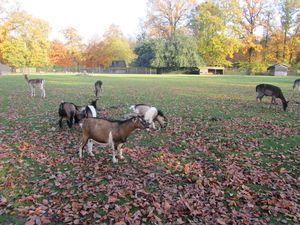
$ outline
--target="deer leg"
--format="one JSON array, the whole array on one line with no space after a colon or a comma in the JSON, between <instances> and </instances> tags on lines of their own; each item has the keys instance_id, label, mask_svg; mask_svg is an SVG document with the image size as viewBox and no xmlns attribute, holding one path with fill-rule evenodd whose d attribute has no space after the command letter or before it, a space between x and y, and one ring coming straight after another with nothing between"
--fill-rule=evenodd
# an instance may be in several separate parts
<instances>
[{"instance_id":1,"label":"deer leg","mask_svg":"<svg viewBox=\"0 0 300 225\"><path fill-rule=\"evenodd\" d=\"M41 91L41 97L44 97L45 99L45 92L44 88L41 88L42 93Z\"/></svg>"}]
</instances>

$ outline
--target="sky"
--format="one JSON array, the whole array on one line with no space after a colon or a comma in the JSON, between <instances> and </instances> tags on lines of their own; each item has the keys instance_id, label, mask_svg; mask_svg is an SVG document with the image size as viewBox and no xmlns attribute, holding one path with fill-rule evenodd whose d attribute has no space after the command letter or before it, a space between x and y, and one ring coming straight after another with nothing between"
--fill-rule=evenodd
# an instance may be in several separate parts
<instances>
[{"instance_id":1,"label":"sky","mask_svg":"<svg viewBox=\"0 0 300 225\"><path fill-rule=\"evenodd\" d=\"M102 36L109 27L113 24L117 25L126 37L135 37L139 32L139 25L140 19L145 19L146 15L146 6L147 0L16 0L21 3L23 9L34 17L45 21L49 23L50 27L52 27L50 38L52 40L57 38L63 41L63 37L59 31L69 27L75 28L78 32L77 34L84 38L85 43L95 35Z\"/></svg>"}]
</instances>

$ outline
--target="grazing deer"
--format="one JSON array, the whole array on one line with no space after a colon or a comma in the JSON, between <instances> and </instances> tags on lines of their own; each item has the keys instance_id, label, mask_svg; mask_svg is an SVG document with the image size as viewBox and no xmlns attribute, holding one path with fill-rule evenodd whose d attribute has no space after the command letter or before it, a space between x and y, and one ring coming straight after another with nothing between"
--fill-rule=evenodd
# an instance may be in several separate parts
<instances>
[{"instance_id":1,"label":"grazing deer","mask_svg":"<svg viewBox=\"0 0 300 225\"><path fill-rule=\"evenodd\" d=\"M95 87L95 94L97 97L99 93L101 96L102 92L102 81L98 80L99 81L96 81L94 85Z\"/></svg>"},{"instance_id":2,"label":"grazing deer","mask_svg":"<svg viewBox=\"0 0 300 225\"><path fill-rule=\"evenodd\" d=\"M300 79L296 79L294 82L293 86L293 90L294 92L297 88L299 92L300 90Z\"/></svg>"},{"instance_id":3,"label":"grazing deer","mask_svg":"<svg viewBox=\"0 0 300 225\"><path fill-rule=\"evenodd\" d=\"M29 81L29 77L28 79L29 74L24 74L26 82L27 82L31 89L31 97L34 97L36 95L35 90L35 88L37 88L41 89L42 93L41 91L41 96L45 98L45 91L43 85L45 84L45 80L43 79L30 79Z\"/></svg>"},{"instance_id":4,"label":"grazing deer","mask_svg":"<svg viewBox=\"0 0 300 225\"><path fill-rule=\"evenodd\" d=\"M276 103L276 98L280 98L282 102L283 108L283 109L285 112L288 106L288 101L286 101L280 88L276 86L268 84L261 84L256 86L256 91L258 94L256 98L256 102L259 98L260 100L260 104L263 97L264 96L272 96L270 108L272 104L274 101L275 109L277 108Z\"/></svg>"}]
</instances>

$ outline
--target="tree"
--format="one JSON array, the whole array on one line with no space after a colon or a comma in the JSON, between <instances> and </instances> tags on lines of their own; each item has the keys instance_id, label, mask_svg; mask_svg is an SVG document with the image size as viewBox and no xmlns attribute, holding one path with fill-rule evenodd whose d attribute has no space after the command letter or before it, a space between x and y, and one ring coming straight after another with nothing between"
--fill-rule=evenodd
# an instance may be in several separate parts
<instances>
[{"instance_id":1,"label":"tree","mask_svg":"<svg viewBox=\"0 0 300 225\"><path fill-rule=\"evenodd\" d=\"M120 31L119 27L113 24L112 24L109 29L105 32L104 36L104 40L103 42L104 46L105 54L111 58L110 62L113 60L124 60L128 63L127 64L133 60L135 56L133 53L133 49L131 51L130 44L124 36L122 32Z\"/></svg>"},{"instance_id":2,"label":"tree","mask_svg":"<svg viewBox=\"0 0 300 225\"><path fill-rule=\"evenodd\" d=\"M181 33L175 33L169 40L161 39L163 38L149 39L142 42L136 47L135 52L138 56L135 63L139 66L162 68L164 68L169 71L173 70L177 70L181 68L187 68L198 67L204 65L204 63L197 50L197 43L195 38Z\"/></svg>"},{"instance_id":3,"label":"tree","mask_svg":"<svg viewBox=\"0 0 300 225\"><path fill-rule=\"evenodd\" d=\"M64 66L65 67L70 67L72 64L72 60L68 51L66 47L61 41L57 40L53 40L51 43L51 45L49 51L49 59L51 64Z\"/></svg>"},{"instance_id":4,"label":"tree","mask_svg":"<svg viewBox=\"0 0 300 225\"><path fill-rule=\"evenodd\" d=\"M72 60L73 64L77 66L77 70L79 70L79 67L82 60L83 62L83 53L85 45L85 44L82 43L83 38L76 33L78 32L75 28L71 27L69 27L60 31L63 35L66 41L66 43L65 44Z\"/></svg>"},{"instance_id":5,"label":"tree","mask_svg":"<svg viewBox=\"0 0 300 225\"><path fill-rule=\"evenodd\" d=\"M242 41L241 50L243 54L245 54L246 58L244 62L250 65L252 63L256 61L257 53L261 51L263 46L259 43L259 39L255 32L262 24L262 19L267 9L267 0L242 0L241 3L240 9L242 13L242 19L239 24L242 32L242 37L241 35Z\"/></svg>"},{"instance_id":6,"label":"tree","mask_svg":"<svg viewBox=\"0 0 300 225\"><path fill-rule=\"evenodd\" d=\"M190 26L193 30L197 38L198 42L198 47L200 54L203 58L207 65L214 66L231 66L231 62L227 60L227 56L228 57L232 58L234 53L238 52L239 47L240 43L236 36L231 32L232 28L230 25L233 20L232 16L227 12L229 11L225 4L222 4L222 6L217 5L212 1L208 1L199 5L193 15Z\"/></svg>"},{"instance_id":7,"label":"tree","mask_svg":"<svg viewBox=\"0 0 300 225\"><path fill-rule=\"evenodd\" d=\"M170 38L176 31L180 31L187 30L185 26L188 20L187 20L191 10L196 6L196 0L148 0L148 9L145 23L144 23L143 27L147 29L146 32L148 37L157 37Z\"/></svg>"},{"instance_id":8,"label":"tree","mask_svg":"<svg viewBox=\"0 0 300 225\"><path fill-rule=\"evenodd\" d=\"M293 50L293 46L299 44L298 38L296 37L298 32L297 28L296 23L299 18L300 1L298 0L281 0L279 6L279 11L281 15L281 25L283 32L283 54L282 58L283 62L290 63L292 63L292 59L296 56L295 52Z\"/></svg>"},{"instance_id":9,"label":"tree","mask_svg":"<svg viewBox=\"0 0 300 225\"><path fill-rule=\"evenodd\" d=\"M135 60L134 64L138 67L151 67L151 63L152 61L155 57L155 41L152 39L147 39L142 42L138 44L134 50L134 53L138 56Z\"/></svg>"},{"instance_id":10,"label":"tree","mask_svg":"<svg viewBox=\"0 0 300 225\"><path fill-rule=\"evenodd\" d=\"M0 35L0 53L2 62L12 67L38 67L45 66L48 62L48 51L50 43L49 44L48 37L50 32L50 28L48 23L40 19L35 18L30 15L25 11L16 8L14 11L6 12L7 18L2 20Z\"/></svg>"}]
</instances>

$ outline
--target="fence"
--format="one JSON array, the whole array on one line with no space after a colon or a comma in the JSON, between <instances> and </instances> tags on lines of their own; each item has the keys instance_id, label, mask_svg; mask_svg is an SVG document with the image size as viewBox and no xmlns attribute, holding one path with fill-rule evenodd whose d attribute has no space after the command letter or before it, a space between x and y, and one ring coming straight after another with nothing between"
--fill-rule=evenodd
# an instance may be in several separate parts
<instances>
[{"instance_id":1,"label":"fence","mask_svg":"<svg viewBox=\"0 0 300 225\"><path fill-rule=\"evenodd\" d=\"M85 70L86 72L91 74L95 73L108 74L157 74L157 70L156 68L136 67L113 68L114 67L100 67L96 69L94 68L79 67L78 69L73 67L56 67L55 69L51 68L37 68L36 72L45 72L45 73L49 72L53 72L68 73L68 72L81 73Z\"/></svg>"},{"instance_id":2,"label":"fence","mask_svg":"<svg viewBox=\"0 0 300 225\"><path fill-rule=\"evenodd\" d=\"M66 73L70 72L77 73L83 73L84 69L87 73L91 74L95 73L106 74L164 74L166 73L163 69L157 68L136 67L116 68L108 67L90 68L81 67L77 68L73 67L56 67L55 69L51 68L38 68L37 67L36 72L47 72L45 73L53 72ZM250 74L249 70L245 69L237 68L225 68L224 73L224 75L250 75ZM199 70L198 72L194 70L183 70L181 71L175 71L169 72L167 73L175 74L199 74ZM300 70L298 69L293 68L289 68L288 72L288 76L300 76ZM270 76L269 72L266 70L264 71L263 71L251 73L251 75L266 76Z\"/></svg>"}]
</instances>

